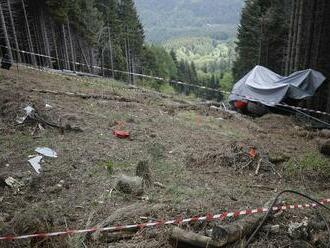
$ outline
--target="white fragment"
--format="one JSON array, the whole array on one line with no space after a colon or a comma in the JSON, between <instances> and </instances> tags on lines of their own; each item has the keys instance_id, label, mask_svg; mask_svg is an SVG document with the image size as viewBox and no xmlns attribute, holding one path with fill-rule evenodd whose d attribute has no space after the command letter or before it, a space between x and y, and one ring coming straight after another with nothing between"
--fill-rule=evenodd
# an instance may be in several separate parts
<instances>
[{"instance_id":1,"label":"white fragment","mask_svg":"<svg viewBox=\"0 0 330 248\"><path fill-rule=\"evenodd\" d=\"M18 124L23 124L28 117L29 116L36 110L33 107L29 106L28 106L24 108L25 114L23 117L18 117L16 120Z\"/></svg>"},{"instance_id":2,"label":"white fragment","mask_svg":"<svg viewBox=\"0 0 330 248\"><path fill-rule=\"evenodd\" d=\"M45 105L46 109L52 109L54 107L48 104L47 104Z\"/></svg>"},{"instance_id":3,"label":"white fragment","mask_svg":"<svg viewBox=\"0 0 330 248\"><path fill-rule=\"evenodd\" d=\"M28 161L38 174L40 174L40 171L41 167L40 163L43 157L41 156L35 156L35 157L29 160Z\"/></svg>"},{"instance_id":4,"label":"white fragment","mask_svg":"<svg viewBox=\"0 0 330 248\"><path fill-rule=\"evenodd\" d=\"M18 189L23 186L23 184L17 180L12 177L9 177L5 179L5 183L12 188L16 188Z\"/></svg>"},{"instance_id":5,"label":"white fragment","mask_svg":"<svg viewBox=\"0 0 330 248\"><path fill-rule=\"evenodd\" d=\"M47 157L56 158L58 157L56 152L53 150L49 148L45 147L39 147L35 149L36 152Z\"/></svg>"}]
</instances>

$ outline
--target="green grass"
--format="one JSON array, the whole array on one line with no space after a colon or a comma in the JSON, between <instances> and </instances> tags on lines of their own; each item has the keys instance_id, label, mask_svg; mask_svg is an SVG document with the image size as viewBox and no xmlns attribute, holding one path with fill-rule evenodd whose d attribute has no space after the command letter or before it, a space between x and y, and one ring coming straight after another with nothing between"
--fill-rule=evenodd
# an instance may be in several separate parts
<instances>
[{"instance_id":1,"label":"green grass","mask_svg":"<svg viewBox=\"0 0 330 248\"><path fill-rule=\"evenodd\" d=\"M307 176L310 177L330 177L330 166L329 159L326 158L322 155L318 153L308 153L301 159L296 160L291 158L286 164L285 167L285 174L288 176L297 176L302 174Z\"/></svg>"}]
</instances>

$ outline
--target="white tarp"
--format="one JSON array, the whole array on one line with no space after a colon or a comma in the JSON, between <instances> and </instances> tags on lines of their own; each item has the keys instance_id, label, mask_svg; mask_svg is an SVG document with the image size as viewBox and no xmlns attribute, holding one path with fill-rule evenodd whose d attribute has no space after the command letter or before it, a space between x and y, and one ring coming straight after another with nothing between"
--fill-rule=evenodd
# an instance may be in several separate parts
<instances>
[{"instance_id":1,"label":"white tarp","mask_svg":"<svg viewBox=\"0 0 330 248\"><path fill-rule=\"evenodd\" d=\"M286 98L295 99L303 99L314 95L316 91L326 79L321 73L311 69L296 72L287 77L281 76L266 68L261 66L257 66L233 86L234 87L229 98L230 101L243 100L247 100L261 103L268 106L274 106Z\"/></svg>"}]
</instances>

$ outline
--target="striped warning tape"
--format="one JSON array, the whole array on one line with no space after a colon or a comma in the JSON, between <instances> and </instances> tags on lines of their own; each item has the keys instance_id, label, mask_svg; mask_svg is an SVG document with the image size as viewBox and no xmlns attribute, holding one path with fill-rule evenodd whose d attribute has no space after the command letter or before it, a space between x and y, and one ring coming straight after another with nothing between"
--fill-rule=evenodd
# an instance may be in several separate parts
<instances>
[{"instance_id":1,"label":"striped warning tape","mask_svg":"<svg viewBox=\"0 0 330 248\"><path fill-rule=\"evenodd\" d=\"M172 225L179 225L200 222L223 221L230 218L236 218L242 216L252 215L264 213L268 212L270 208L258 208L254 209L249 209L232 212L225 212L221 214L211 215L213 214L207 214L206 216L198 217L193 217L185 219L181 217L174 220L166 221L162 220L154 222L145 223L139 224L123 225L119 225L101 228L92 228L77 230L67 230L58 232L46 233L38 233L26 235L17 236L9 235L0 237L0 241L3 240L7 241L16 240L28 239L35 238L46 238L58 236L74 235L86 233L101 232L112 232L135 229L153 228L158 227ZM277 206L273 207L272 211L283 211L296 209L300 209L315 208L319 206L314 203L309 204L298 204ZM321 205L330 204L330 199L320 200Z\"/></svg>"},{"instance_id":2,"label":"striped warning tape","mask_svg":"<svg viewBox=\"0 0 330 248\"><path fill-rule=\"evenodd\" d=\"M321 115L330 116L330 113L322 111L316 110L295 106L289 105L284 103L270 102L255 98L238 94L238 93L220 90L199 85L193 84L188 83L175 80L170 80L160 77L153 76L149 75L118 70L113 70L108 68L104 68L97 66L90 66L82 63L69 61L70 63L83 66L91 67L95 69L102 70L110 71L124 74L137 76L139 77L152 79L172 84L181 85L194 88L198 88L204 90L216 92L222 94L228 95L232 94L247 100L259 102L266 105L273 106L279 106L307 112ZM46 55L35 53L20 50L21 53L30 54L38 56L48 58L55 59L57 58ZM48 67L43 67L44 69L37 68L38 70L55 74L59 74L55 71L50 72ZM17 50L13 48L9 48L5 46L0 46L9 49L17 51ZM33 69L37 69L30 66L25 66ZM104 78L102 76L96 75L100 78ZM58 60L65 61L60 59ZM77 80L84 81L79 79Z\"/></svg>"}]
</instances>

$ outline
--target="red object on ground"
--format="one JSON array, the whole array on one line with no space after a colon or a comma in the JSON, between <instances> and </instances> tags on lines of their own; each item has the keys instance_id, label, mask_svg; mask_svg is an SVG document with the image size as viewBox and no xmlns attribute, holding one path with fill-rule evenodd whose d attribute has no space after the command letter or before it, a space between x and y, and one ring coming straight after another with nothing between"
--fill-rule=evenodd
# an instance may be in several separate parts
<instances>
[{"instance_id":1,"label":"red object on ground","mask_svg":"<svg viewBox=\"0 0 330 248\"><path fill-rule=\"evenodd\" d=\"M119 138L124 139L129 138L130 136L129 132L125 131L121 131L115 130L113 131L113 135Z\"/></svg>"},{"instance_id":2,"label":"red object on ground","mask_svg":"<svg viewBox=\"0 0 330 248\"><path fill-rule=\"evenodd\" d=\"M248 156L249 154L250 158L254 159L257 155L257 150L255 148L251 148L249 152L248 151Z\"/></svg>"},{"instance_id":3,"label":"red object on ground","mask_svg":"<svg viewBox=\"0 0 330 248\"><path fill-rule=\"evenodd\" d=\"M248 103L243 101L238 100L234 102L234 105L236 109L242 109L247 107Z\"/></svg>"}]
</instances>

